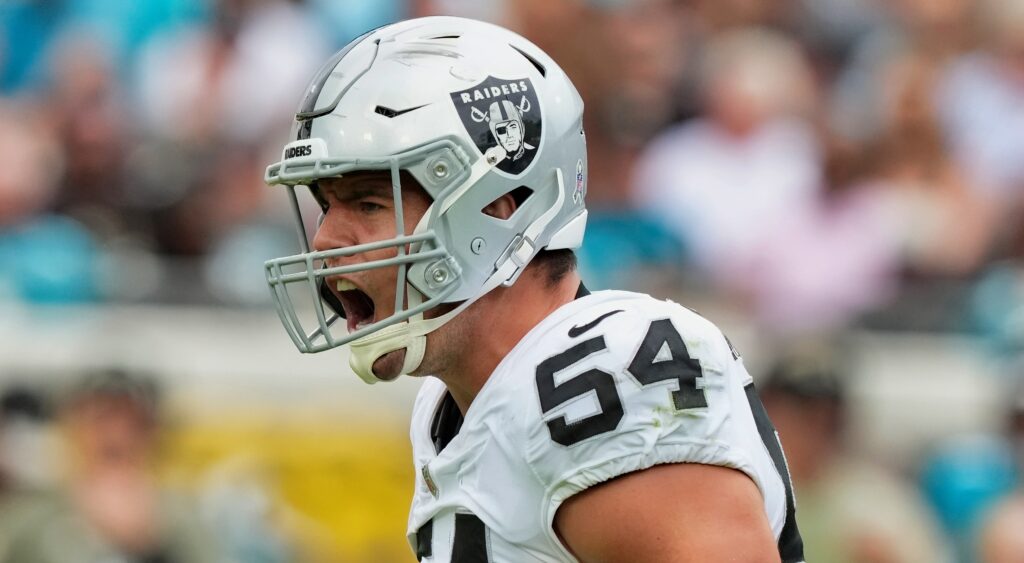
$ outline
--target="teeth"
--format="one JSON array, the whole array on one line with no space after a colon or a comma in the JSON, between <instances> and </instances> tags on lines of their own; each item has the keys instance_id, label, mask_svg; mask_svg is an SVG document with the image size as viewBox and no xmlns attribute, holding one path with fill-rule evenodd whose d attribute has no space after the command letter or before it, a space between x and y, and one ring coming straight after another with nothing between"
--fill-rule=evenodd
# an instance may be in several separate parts
<instances>
[{"instance_id":1,"label":"teeth","mask_svg":"<svg viewBox=\"0 0 1024 563\"><path fill-rule=\"evenodd\" d=\"M372 319L367 318L363 320L356 324L356 329L360 329L371 324Z\"/></svg>"},{"instance_id":2,"label":"teeth","mask_svg":"<svg viewBox=\"0 0 1024 563\"><path fill-rule=\"evenodd\" d=\"M356 285L351 282L347 280L339 280L336 285L337 291L346 291L353 290L357 289Z\"/></svg>"}]
</instances>

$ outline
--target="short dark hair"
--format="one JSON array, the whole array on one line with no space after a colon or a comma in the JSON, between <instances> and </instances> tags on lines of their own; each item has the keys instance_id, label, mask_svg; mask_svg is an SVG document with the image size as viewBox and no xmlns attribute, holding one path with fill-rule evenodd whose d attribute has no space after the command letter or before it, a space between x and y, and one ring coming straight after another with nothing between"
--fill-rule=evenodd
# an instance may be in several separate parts
<instances>
[{"instance_id":1,"label":"short dark hair","mask_svg":"<svg viewBox=\"0 0 1024 563\"><path fill-rule=\"evenodd\" d=\"M546 277L547 287L553 287L567 275L577 269L577 258L573 251L569 249L563 249L553 250L541 249L531 262L536 264L543 270Z\"/></svg>"}]
</instances>

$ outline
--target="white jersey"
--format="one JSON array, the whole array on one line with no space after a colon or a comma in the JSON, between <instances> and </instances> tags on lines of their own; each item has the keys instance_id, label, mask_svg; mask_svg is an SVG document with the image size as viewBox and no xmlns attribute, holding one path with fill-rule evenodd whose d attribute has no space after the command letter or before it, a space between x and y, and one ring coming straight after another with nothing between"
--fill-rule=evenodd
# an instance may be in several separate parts
<instances>
[{"instance_id":1,"label":"white jersey","mask_svg":"<svg viewBox=\"0 0 1024 563\"><path fill-rule=\"evenodd\" d=\"M686 462L725 466L745 472L761 490L765 513L777 539L783 563L803 561L802 548L795 521L791 488L780 446L741 360L715 325L680 305L629 292L605 291L583 296L561 307L531 330L500 363L472 403L460 428L458 411L441 380L427 378L416 400L411 427L416 483L407 536L421 562L559 562L576 560L557 538L552 522L559 506L572 495L610 479L659 464Z\"/></svg>"}]
</instances>

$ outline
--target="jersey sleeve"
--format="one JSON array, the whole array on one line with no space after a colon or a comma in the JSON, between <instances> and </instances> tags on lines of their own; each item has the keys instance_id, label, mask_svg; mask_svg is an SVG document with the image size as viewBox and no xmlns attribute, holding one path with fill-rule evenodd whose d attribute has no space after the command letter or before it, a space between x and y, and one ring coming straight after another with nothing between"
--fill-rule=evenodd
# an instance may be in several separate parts
<instances>
[{"instance_id":1,"label":"jersey sleeve","mask_svg":"<svg viewBox=\"0 0 1024 563\"><path fill-rule=\"evenodd\" d=\"M765 492L765 473L758 464L763 450L744 389L752 380L722 333L707 320L676 304L652 301L649 305L610 318L591 334L575 339L564 337L563 351L541 360L536 371L537 423L528 425L526 454L531 468L546 489L544 513L550 525L560 504L576 493L619 476L661 464L683 462L726 466L746 472Z\"/></svg>"}]
</instances>

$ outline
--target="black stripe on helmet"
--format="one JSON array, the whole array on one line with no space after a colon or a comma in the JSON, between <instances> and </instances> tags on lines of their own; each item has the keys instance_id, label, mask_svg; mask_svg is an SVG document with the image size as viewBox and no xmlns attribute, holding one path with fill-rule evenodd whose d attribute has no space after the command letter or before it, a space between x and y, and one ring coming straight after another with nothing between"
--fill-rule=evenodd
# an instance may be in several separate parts
<instances>
[{"instance_id":1,"label":"black stripe on helmet","mask_svg":"<svg viewBox=\"0 0 1024 563\"><path fill-rule=\"evenodd\" d=\"M324 86L334 70L344 57L371 34L391 24L387 24L373 29L359 36L333 55L327 62L323 64L314 76L309 85L295 115L297 126L296 140L304 140L310 137L313 119L332 111L334 107L329 107L317 109L316 104Z\"/></svg>"}]
</instances>

